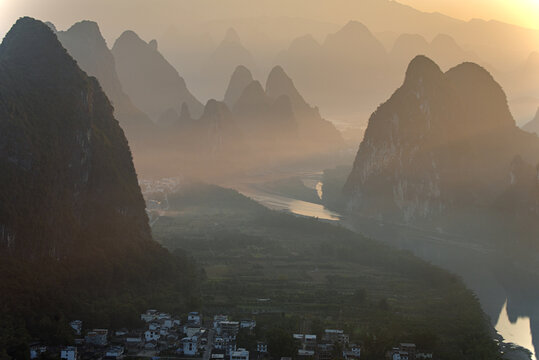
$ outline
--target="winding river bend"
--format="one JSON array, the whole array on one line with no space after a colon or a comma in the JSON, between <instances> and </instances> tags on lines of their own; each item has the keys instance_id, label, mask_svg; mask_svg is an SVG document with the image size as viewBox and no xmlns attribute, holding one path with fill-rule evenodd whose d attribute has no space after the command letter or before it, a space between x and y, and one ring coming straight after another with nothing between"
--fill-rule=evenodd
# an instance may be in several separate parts
<instances>
[{"instance_id":1,"label":"winding river bend","mask_svg":"<svg viewBox=\"0 0 539 360\"><path fill-rule=\"evenodd\" d=\"M529 351L532 359L537 360L535 348L539 348L539 282L512 262L508 262L490 249L448 237L398 225L375 223L370 220L360 224L349 224L342 215L330 210L319 204L297 199L290 195L277 194L263 187L257 186L258 181L253 181L233 187L241 193L274 210L286 211L297 215L317 218L340 223L373 238L385 241L396 247L409 250L425 260L453 272L462 277L467 286L476 293L486 314L490 317L492 324L507 343L513 343ZM305 185L315 190L321 198L322 194L321 171L300 174ZM529 358L519 351L513 359L524 359Z\"/></svg>"}]
</instances>

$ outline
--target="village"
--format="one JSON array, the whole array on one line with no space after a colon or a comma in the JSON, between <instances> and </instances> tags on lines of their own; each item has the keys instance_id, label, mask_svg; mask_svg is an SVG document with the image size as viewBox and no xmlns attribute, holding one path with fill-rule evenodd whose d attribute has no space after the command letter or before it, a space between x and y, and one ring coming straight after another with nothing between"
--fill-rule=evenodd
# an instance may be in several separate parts
<instances>
[{"instance_id":1,"label":"village","mask_svg":"<svg viewBox=\"0 0 539 360\"><path fill-rule=\"evenodd\" d=\"M211 317L205 317L199 312L189 312L185 320L151 308L139 316L146 327L139 329L121 329L113 331L106 329L84 329L82 320L74 320L70 324L75 336L75 344L63 347L55 347L37 343L33 344L30 349L30 359L59 358L63 360L110 360L130 358L228 360L271 359L289 360L294 359L306 359L327 360L336 359L355 360L361 358L361 346L350 342L349 335L342 330L334 329L325 329L321 339L317 335L296 333L291 335L295 344L295 353L287 357L274 357L266 339L260 339L250 348L240 347L237 342L239 332L254 334L257 323L254 319L231 320L228 315L218 314ZM386 352L386 360L422 360L433 359L432 353L418 352L415 344L403 343Z\"/></svg>"}]
</instances>

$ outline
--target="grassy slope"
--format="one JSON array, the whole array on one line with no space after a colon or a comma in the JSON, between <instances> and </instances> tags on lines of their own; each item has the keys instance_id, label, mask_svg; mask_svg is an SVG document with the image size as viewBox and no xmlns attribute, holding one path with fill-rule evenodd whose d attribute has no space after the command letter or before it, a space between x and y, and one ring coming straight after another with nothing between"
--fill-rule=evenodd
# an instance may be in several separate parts
<instances>
[{"instance_id":1,"label":"grassy slope","mask_svg":"<svg viewBox=\"0 0 539 360\"><path fill-rule=\"evenodd\" d=\"M352 335L352 340L362 342L364 349L363 358L380 358L386 349L399 342L415 342L420 346L434 351L439 359L496 359L496 347L491 340L489 325L476 299L464 286L459 279L406 253L394 250L337 226L316 220L298 217L269 210L233 191L207 185L194 185L178 194L170 196L170 216L161 218L154 227L154 237L170 249L183 248L192 254L203 266L208 280L202 285L204 304L207 311L227 311L239 316L257 311L283 313L296 317L298 327L301 325L314 332L313 324L343 328ZM270 302L259 302L258 298L270 298Z\"/></svg>"}]
</instances>

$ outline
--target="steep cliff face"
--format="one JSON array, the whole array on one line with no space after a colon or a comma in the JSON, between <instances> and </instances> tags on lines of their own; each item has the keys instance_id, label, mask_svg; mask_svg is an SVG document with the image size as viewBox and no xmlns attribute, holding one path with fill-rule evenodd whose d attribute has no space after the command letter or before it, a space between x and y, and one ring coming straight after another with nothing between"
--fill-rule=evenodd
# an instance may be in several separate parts
<instances>
[{"instance_id":1,"label":"steep cliff face","mask_svg":"<svg viewBox=\"0 0 539 360\"><path fill-rule=\"evenodd\" d=\"M515 156L520 154L527 162L536 163L539 159L539 142L533 137L517 128L508 108L504 92L485 69L471 63L463 63L444 74L436 64L424 56L418 56L409 65L403 85L383 104L372 114L364 139L361 144L351 173L345 186L345 191L352 199L349 203L350 209L359 214L397 222L416 223L427 221L433 224L447 216L476 207L491 207L496 198L507 189L509 169Z\"/></svg>"},{"instance_id":2,"label":"steep cliff face","mask_svg":"<svg viewBox=\"0 0 539 360\"><path fill-rule=\"evenodd\" d=\"M0 84L0 190L0 242L4 251L32 256L49 255L56 258L65 256L89 239L113 241L117 238L129 237L133 241L150 241L151 237L141 195L126 138L113 115L113 108L96 80L88 77L60 44L50 29L41 22L24 17L18 21L6 36L0 48Z\"/></svg>"},{"instance_id":3,"label":"steep cliff face","mask_svg":"<svg viewBox=\"0 0 539 360\"><path fill-rule=\"evenodd\" d=\"M28 357L28 340L40 339L49 344L66 345L73 339L68 324L69 319L82 319L87 326L120 327L136 323L139 312L148 306L158 306L157 302L180 304L189 297L196 280L189 262L172 255L152 240L143 198L139 187L128 144L123 132L113 115L113 108L96 79L87 76L62 46L50 28L42 22L29 18L20 18L8 33L0 46L0 295L0 348L4 357L18 359Z\"/></svg>"},{"instance_id":4,"label":"steep cliff face","mask_svg":"<svg viewBox=\"0 0 539 360\"><path fill-rule=\"evenodd\" d=\"M113 55L107 46L106 42L101 33L97 23L90 21L82 21L73 25L66 31L60 31L56 33L58 38L64 47L68 52L77 62L80 68L89 75L97 78L102 88L111 102L114 108L114 115L119 120L122 127L128 134L128 137L135 142L139 141L143 136L148 136L148 132L153 130L153 124L147 115L137 108L126 94L123 89L118 77L116 69L116 64Z\"/></svg>"},{"instance_id":5,"label":"steep cliff face","mask_svg":"<svg viewBox=\"0 0 539 360\"><path fill-rule=\"evenodd\" d=\"M166 111L171 108L180 113L182 104L186 103L193 116L198 117L203 113L203 106L188 89L184 80L173 67L162 55L158 50L157 41L144 42L134 31L125 31L116 41L112 50L117 66L118 75L125 91L137 106L155 121Z\"/></svg>"}]
</instances>

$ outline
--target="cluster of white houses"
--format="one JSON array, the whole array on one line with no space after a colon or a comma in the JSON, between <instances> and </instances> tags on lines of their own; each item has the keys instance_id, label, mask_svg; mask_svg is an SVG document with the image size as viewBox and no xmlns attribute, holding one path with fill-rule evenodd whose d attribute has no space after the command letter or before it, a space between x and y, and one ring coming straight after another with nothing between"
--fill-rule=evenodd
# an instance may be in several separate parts
<instances>
[{"instance_id":1,"label":"cluster of white houses","mask_svg":"<svg viewBox=\"0 0 539 360\"><path fill-rule=\"evenodd\" d=\"M267 342L257 341L256 348L248 349L237 346L237 338L240 331L245 331L253 335L257 324L254 319L232 320L226 315L215 315L212 322L208 321L204 325L202 315L197 312L189 313L184 321L167 313L149 310L139 316L146 326L138 330L117 330L110 334L108 329L90 329L83 331L83 321L76 320L70 323L76 337L75 345L52 349L38 343L31 346L30 359L38 359L45 351L63 360L80 360L101 359L105 360L122 359L127 356L181 358L188 357L209 360L244 360L270 358ZM347 360L361 359L361 347L351 342L349 336L343 330L326 329L320 338L313 334L293 334L299 349L293 358L300 359L330 360L338 356ZM432 360L432 354L417 351L414 344L402 343L386 353L387 360Z\"/></svg>"},{"instance_id":2,"label":"cluster of white houses","mask_svg":"<svg viewBox=\"0 0 539 360\"><path fill-rule=\"evenodd\" d=\"M355 344L351 344L349 340L349 335L345 334L343 330L330 329L326 329L321 339L317 339L317 335L311 334L293 334L293 337L297 342L299 346L296 358L301 359L307 359L330 360L335 357L335 347L339 344L339 349L342 349L342 357L347 360L360 359L361 350L359 346Z\"/></svg>"}]
</instances>

